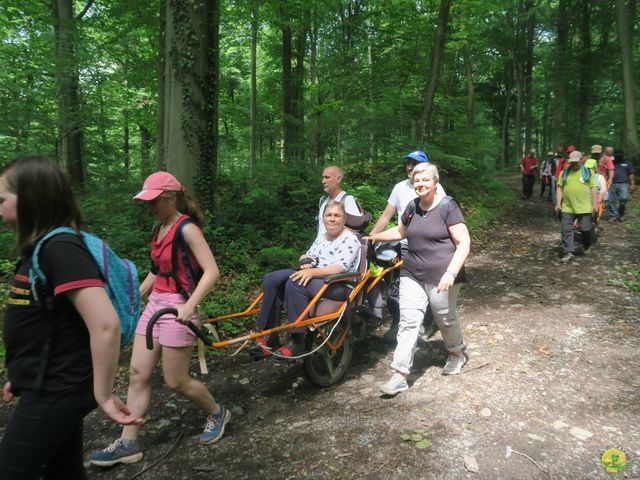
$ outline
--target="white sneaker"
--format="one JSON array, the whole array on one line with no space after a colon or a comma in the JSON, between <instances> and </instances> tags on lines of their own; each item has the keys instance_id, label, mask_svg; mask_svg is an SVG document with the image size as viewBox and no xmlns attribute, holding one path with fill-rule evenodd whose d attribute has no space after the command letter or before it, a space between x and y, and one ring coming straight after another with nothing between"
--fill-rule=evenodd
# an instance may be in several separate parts
<instances>
[{"instance_id":1,"label":"white sneaker","mask_svg":"<svg viewBox=\"0 0 640 480\"><path fill-rule=\"evenodd\" d=\"M442 374L445 375L454 375L460 373L461 369L467 362L468 358L465 352L461 352L461 355L457 355L449 354L447 361L443 369Z\"/></svg>"},{"instance_id":2,"label":"white sneaker","mask_svg":"<svg viewBox=\"0 0 640 480\"><path fill-rule=\"evenodd\" d=\"M395 395L403 391L406 391L409 387L407 383L406 378L402 375L398 373L394 373L391 379L386 383L379 388L381 392L387 395Z\"/></svg>"},{"instance_id":3,"label":"white sneaker","mask_svg":"<svg viewBox=\"0 0 640 480\"><path fill-rule=\"evenodd\" d=\"M559 260L564 263L568 263L570 261L574 258L574 254L569 252L568 252Z\"/></svg>"}]
</instances>

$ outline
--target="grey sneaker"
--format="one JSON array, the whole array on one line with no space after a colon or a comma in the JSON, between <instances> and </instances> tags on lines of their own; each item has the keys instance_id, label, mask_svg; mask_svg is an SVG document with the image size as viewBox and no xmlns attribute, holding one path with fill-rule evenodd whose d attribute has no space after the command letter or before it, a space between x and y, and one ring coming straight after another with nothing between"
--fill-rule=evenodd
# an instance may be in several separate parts
<instances>
[{"instance_id":1,"label":"grey sneaker","mask_svg":"<svg viewBox=\"0 0 640 480\"><path fill-rule=\"evenodd\" d=\"M569 252L568 251L560 260L561 262L566 263L570 262L574 257L574 254Z\"/></svg>"},{"instance_id":2,"label":"grey sneaker","mask_svg":"<svg viewBox=\"0 0 640 480\"><path fill-rule=\"evenodd\" d=\"M454 375L460 373L461 369L467 362L468 358L466 353L463 351L461 355L457 355L449 354L447 361L443 369L442 374L445 375Z\"/></svg>"},{"instance_id":3,"label":"grey sneaker","mask_svg":"<svg viewBox=\"0 0 640 480\"><path fill-rule=\"evenodd\" d=\"M391 379L386 383L379 388L381 392L387 395L395 395L401 392L406 391L409 387L407 383L406 378L402 375L398 373L394 373Z\"/></svg>"},{"instance_id":4,"label":"grey sneaker","mask_svg":"<svg viewBox=\"0 0 640 480\"><path fill-rule=\"evenodd\" d=\"M91 464L102 467L110 467L120 463L125 464L130 464L135 463L142 459L143 454L137 441L132 441L129 446L125 447L121 438L119 438L105 449L98 451L92 453L89 458Z\"/></svg>"},{"instance_id":5,"label":"grey sneaker","mask_svg":"<svg viewBox=\"0 0 640 480\"><path fill-rule=\"evenodd\" d=\"M220 409L219 414L212 414L207 417L207 421L203 432L200 437L199 442L201 444L211 444L217 442L224 434L226 424L228 423L231 417L231 413L223 404L218 404Z\"/></svg>"}]
</instances>

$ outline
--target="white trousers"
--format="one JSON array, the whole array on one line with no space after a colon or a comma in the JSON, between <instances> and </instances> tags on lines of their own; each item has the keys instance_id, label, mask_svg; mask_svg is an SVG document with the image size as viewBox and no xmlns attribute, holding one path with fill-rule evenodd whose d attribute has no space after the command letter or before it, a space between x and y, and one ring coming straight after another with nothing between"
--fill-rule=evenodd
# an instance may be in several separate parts
<instances>
[{"instance_id":1,"label":"white trousers","mask_svg":"<svg viewBox=\"0 0 640 480\"><path fill-rule=\"evenodd\" d=\"M451 352L459 352L465 347L461 327L456 312L456 304L461 284L455 284L446 291L438 292L435 284L421 284L408 277L401 277L399 301L400 307L400 320L397 337L397 346L395 350L391 367L397 371L409 375L413 362L414 352L419 332L428 304L430 304L434 319L441 332L446 348Z\"/></svg>"}]
</instances>

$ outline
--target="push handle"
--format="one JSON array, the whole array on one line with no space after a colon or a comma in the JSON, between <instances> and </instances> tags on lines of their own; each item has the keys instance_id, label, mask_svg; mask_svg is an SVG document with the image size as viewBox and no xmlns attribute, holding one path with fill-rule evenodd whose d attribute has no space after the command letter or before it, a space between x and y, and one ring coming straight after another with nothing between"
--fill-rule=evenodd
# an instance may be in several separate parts
<instances>
[{"instance_id":1,"label":"push handle","mask_svg":"<svg viewBox=\"0 0 640 480\"><path fill-rule=\"evenodd\" d=\"M169 314L177 316L178 312L175 308L170 307L168 308L164 308L159 310L151 316L146 328L146 346L148 350L153 350L153 328L157 321L163 316ZM191 322L185 325L200 339L207 345L211 345L211 342L204 332L197 326Z\"/></svg>"}]
</instances>

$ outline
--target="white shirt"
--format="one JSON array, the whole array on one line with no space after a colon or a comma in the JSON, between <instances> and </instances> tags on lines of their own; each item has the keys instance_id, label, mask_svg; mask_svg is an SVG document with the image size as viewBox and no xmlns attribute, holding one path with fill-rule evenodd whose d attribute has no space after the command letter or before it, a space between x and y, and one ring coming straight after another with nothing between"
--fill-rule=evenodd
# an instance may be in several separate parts
<instances>
[{"instance_id":1,"label":"white shirt","mask_svg":"<svg viewBox=\"0 0 640 480\"><path fill-rule=\"evenodd\" d=\"M348 194L344 190L338 194L334 200L342 202L344 197L344 202L343 202L346 213L353 215L359 216L361 213L353 196ZM323 214L327 204L331 200L328 195L321 204L319 208L318 221L318 233L317 237L321 237L324 238L324 234L326 230L323 220Z\"/></svg>"}]
</instances>

